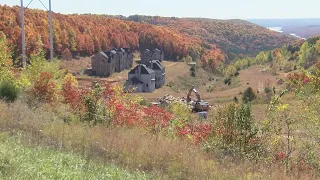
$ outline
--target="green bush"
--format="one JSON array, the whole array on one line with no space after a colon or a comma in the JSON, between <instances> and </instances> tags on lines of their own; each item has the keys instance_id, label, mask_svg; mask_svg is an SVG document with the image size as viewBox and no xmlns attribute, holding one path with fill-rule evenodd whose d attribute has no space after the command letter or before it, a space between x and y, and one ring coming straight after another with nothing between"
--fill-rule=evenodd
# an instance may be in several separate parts
<instances>
[{"instance_id":1,"label":"green bush","mask_svg":"<svg viewBox=\"0 0 320 180\"><path fill-rule=\"evenodd\" d=\"M265 87L264 90L265 93L268 94L271 92L271 88L269 87Z\"/></svg>"},{"instance_id":2,"label":"green bush","mask_svg":"<svg viewBox=\"0 0 320 180\"><path fill-rule=\"evenodd\" d=\"M144 98L139 102L140 105L145 106L152 106L152 103Z\"/></svg>"},{"instance_id":3,"label":"green bush","mask_svg":"<svg viewBox=\"0 0 320 180\"><path fill-rule=\"evenodd\" d=\"M11 102L15 101L18 96L19 91L17 87L15 87L13 83L9 81L3 81L0 85L0 98L5 100L7 101L11 101Z\"/></svg>"},{"instance_id":4,"label":"green bush","mask_svg":"<svg viewBox=\"0 0 320 180\"><path fill-rule=\"evenodd\" d=\"M255 98L256 100L256 95L251 87L250 87L248 88L247 88L243 94L242 99L244 103L247 103L253 101Z\"/></svg>"},{"instance_id":5,"label":"green bush","mask_svg":"<svg viewBox=\"0 0 320 180\"><path fill-rule=\"evenodd\" d=\"M239 75L240 74L239 71L236 71L234 75L235 77Z\"/></svg>"},{"instance_id":6,"label":"green bush","mask_svg":"<svg viewBox=\"0 0 320 180\"><path fill-rule=\"evenodd\" d=\"M250 154L251 152L255 152L255 149L260 145L255 143L251 143L255 138L259 130L255 126L253 117L251 113L251 106L248 104L241 104L231 103L217 109L217 115L212 119L212 123L214 128L214 132L211 139L206 143L205 147L207 151L214 150L215 152L226 151L235 155L237 154L240 155Z\"/></svg>"},{"instance_id":7,"label":"green bush","mask_svg":"<svg viewBox=\"0 0 320 180\"><path fill-rule=\"evenodd\" d=\"M224 79L224 83L230 85L231 83L231 78L229 77Z\"/></svg>"},{"instance_id":8,"label":"green bush","mask_svg":"<svg viewBox=\"0 0 320 180\"><path fill-rule=\"evenodd\" d=\"M207 92L212 92L213 91L213 87L214 86L210 85L208 86L207 87Z\"/></svg>"},{"instance_id":9,"label":"green bush","mask_svg":"<svg viewBox=\"0 0 320 180\"><path fill-rule=\"evenodd\" d=\"M235 96L233 100L234 100L235 103L238 103L238 98Z\"/></svg>"}]
</instances>

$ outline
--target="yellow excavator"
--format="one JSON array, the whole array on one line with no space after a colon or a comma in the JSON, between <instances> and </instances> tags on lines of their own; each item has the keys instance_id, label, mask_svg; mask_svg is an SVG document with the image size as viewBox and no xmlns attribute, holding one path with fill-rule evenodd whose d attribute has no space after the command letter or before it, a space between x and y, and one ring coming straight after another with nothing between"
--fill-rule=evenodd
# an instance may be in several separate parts
<instances>
[{"instance_id":1,"label":"yellow excavator","mask_svg":"<svg viewBox=\"0 0 320 180\"><path fill-rule=\"evenodd\" d=\"M191 100L191 98L190 97L192 92L194 92L197 98L197 100L193 102L193 107L192 112L201 112L208 111L209 109L209 103L205 101L203 101L201 100L199 92L196 90L194 84L190 89L187 95L187 100L188 104Z\"/></svg>"}]
</instances>

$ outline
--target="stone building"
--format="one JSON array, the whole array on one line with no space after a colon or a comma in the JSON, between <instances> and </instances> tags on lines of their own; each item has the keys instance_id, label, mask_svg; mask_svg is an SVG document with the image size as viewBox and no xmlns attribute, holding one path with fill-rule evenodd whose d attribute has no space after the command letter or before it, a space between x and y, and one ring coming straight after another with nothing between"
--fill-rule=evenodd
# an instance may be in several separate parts
<instances>
[{"instance_id":1,"label":"stone building","mask_svg":"<svg viewBox=\"0 0 320 180\"><path fill-rule=\"evenodd\" d=\"M117 49L114 48L113 50L116 52L115 61L115 72L120 72L124 70L126 65L126 54L125 50L121 48Z\"/></svg>"},{"instance_id":2,"label":"stone building","mask_svg":"<svg viewBox=\"0 0 320 180\"><path fill-rule=\"evenodd\" d=\"M156 48L157 49L155 49L151 51L148 49L147 49L142 52L141 53L141 63L144 64L149 65L150 61L155 60L160 60L158 61L162 62L164 58L164 52Z\"/></svg>"},{"instance_id":3,"label":"stone building","mask_svg":"<svg viewBox=\"0 0 320 180\"><path fill-rule=\"evenodd\" d=\"M155 77L155 71L154 71L143 64L140 64L138 65L128 73L128 80L125 85L124 89L127 91L132 91L132 89L135 89L135 92L144 92L149 93L154 91L155 89L156 80Z\"/></svg>"},{"instance_id":4,"label":"stone building","mask_svg":"<svg viewBox=\"0 0 320 180\"><path fill-rule=\"evenodd\" d=\"M149 68L153 70L154 72L155 70L155 75L156 83L155 87L156 89L158 88L162 88L160 87L164 86L165 82L165 68L159 60L152 60L149 66Z\"/></svg>"},{"instance_id":5,"label":"stone building","mask_svg":"<svg viewBox=\"0 0 320 180\"><path fill-rule=\"evenodd\" d=\"M133 54L129 48L122 48L125 50L126 54L126 67L124 68L128 69L132 68L133 64L133 58L134 58Z\"/></svg>"},{"instance_id":6,"label":"stone building","mask_svg":"<svg viewBox=\"0 0 320 180\"><path fill-rule=\"evenodd\" d=\"M114 73L115 67L115 60L116 52L114 51L105 51L107 52L100 51L102 52L98 53L91 58L92 63L91 74L91 75L96 76L109 76Z\"/></svg>"},{"instance_id":7,"label":"stone building","mask_svg":"<svg viewBox=\"0 0 320 180\"><path fill-rule=\"evenodd\" d=\"M155 48L152 52L152 60L160 60L158 61L162 62L164 58L164 52L156 48L156 50Z\"/></svg>"},{"instance_id":8,"label":"stone building","mask_svg":"<svg viewBox=\"0 0 320 180\"><path fill-rule=\"evenodd\" d=\"M101 52L96 54L91 58L92 62L91 75L98 76L109 76L113 74L115 72L120 72L126 69L130 69L132 67L133 63L133 53L131 52L129 48L123 48L115 49L115 48L110 51Z\"/></svg>"}]
</instances>

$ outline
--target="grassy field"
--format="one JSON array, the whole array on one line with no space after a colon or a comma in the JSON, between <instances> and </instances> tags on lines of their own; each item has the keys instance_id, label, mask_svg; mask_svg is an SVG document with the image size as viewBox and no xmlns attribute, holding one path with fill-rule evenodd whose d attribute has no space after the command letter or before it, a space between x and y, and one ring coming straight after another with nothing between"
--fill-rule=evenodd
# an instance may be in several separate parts
<instances>
[{"instance_id":1,"label":"grassy field","mask_svg":"<svg viewBox=\"0 0 320 180\"><path fill-rule=\"evenodd\" d=\"M124 169L112 165L108 165L93 161L69 152L61 152L52 149L40 147L28 147L21 144L18 137L9 137L7 133L1 133L0 138L1 142L0 147L0 171L1 179L78 179L147 179L151 179L151 178L142 173L136 172L130 172Z\"/></svg>"}]
</instances>

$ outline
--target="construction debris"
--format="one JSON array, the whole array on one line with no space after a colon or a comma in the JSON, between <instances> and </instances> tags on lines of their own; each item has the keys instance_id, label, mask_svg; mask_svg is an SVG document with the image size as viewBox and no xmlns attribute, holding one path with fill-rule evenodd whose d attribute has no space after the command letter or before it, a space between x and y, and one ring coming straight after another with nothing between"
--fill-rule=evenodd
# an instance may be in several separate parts
<instances>
[{"instance_id":1,"label":"construction debris","mask_svg":"<svg viewBox=\"0 0 320 180\"><path fill-rule=\"evenodd\" d=\"M188 98L183 97L177 98L171 95L168 94L162 97L158 97L155 102L152 103L156 105L168 106L169 104L176 103L180 103L186 105L187 105L191 110L193 106L192 105L193 102L197 100L191 100L188 104L187 99Z\"/></svg>"},{"instance_id":2,"label":"construction debris","mask_svg":"<svg viewBox=\"0 0 320 180\"><path fill-rule=\"evenodd\" d=\"M193 106L196 101L197 103L197 99L191 99L191 100L188 104L187 99L187 97L175 97L171 95L167 94L166 95L162 97L158 97L154 102L152 102L153 105L162 106L167 106L173 103L180 103L187 106L189 109L193 109L194 106ZM222 107L221 105L216 105L214 106L210 106L213 110L217 110L215 109Z\"/></svg>"}]
</instances>

